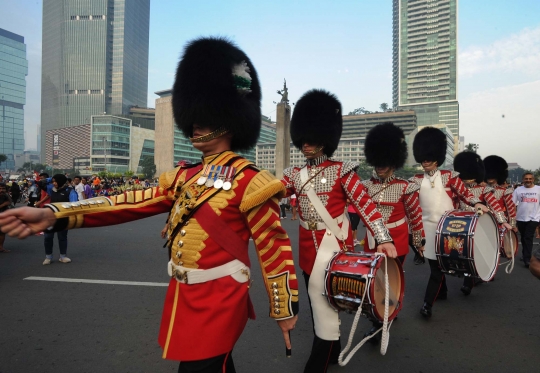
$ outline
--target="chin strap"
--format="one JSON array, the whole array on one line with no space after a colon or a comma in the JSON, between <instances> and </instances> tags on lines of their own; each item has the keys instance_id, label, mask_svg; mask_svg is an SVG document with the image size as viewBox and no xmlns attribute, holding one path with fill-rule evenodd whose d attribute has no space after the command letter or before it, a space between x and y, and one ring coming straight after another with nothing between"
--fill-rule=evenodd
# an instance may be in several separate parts
<instances>
[{"instance_id":1,"label":"chin strap","mask_svg":"<svg viewBox=\"0 0 540 373\"><path fill-rule=\"evenodd\" d=\"M220 127L215 130L205 135L204 135L197 137L190 137L190 142L195 143L207 142L224 135L230 131L224 127Z\"/></svg>"},{"instance_id":2,"label":"chin strap","mask_svg":"<svg viewBox=\"0 0 540 373\"><path fill-rule=\"evenodd\" d=\"M389 341L389 331L393 321L389 322L388 320L389 314L389 284L387 268L387 261L385 253L374 253L384 260L385 270L385 292L384 309L383 324L381 328L369 336L362 339L345 358L345 355L350 349L359 320L362 313L361 311L364 300L373 278L367 278L364 292L352 325L347 344L338 357L338 364L341 366L345 366L359 349L369 340L382 331L380 354L385 356Z\"/></svg>"}]
</instances>

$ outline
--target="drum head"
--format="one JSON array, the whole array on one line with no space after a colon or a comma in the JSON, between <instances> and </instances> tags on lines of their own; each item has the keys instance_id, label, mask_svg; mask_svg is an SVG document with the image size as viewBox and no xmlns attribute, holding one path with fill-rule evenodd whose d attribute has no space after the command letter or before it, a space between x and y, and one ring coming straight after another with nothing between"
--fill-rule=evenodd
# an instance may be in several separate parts
<instances>
[{"instance_id":1,"label":"drum head","mask_svg":"<svg viewBox=\"0 0 540 373\"><path fill-rule=\"evenodd\" d=\"M399 263L393 259L387 259L388 263L389 297L389 321L393 320L401 308L402 304L404 282L403 271ZM375 275L373 289L374 312L381 322L383 321L384 315L385 291L385 265L383 260Z\"/></svg>"},{"instance_id":2,"label":"drum head","mask_svg":"<svg viewBox=\"0 0 540 373\"><path fill-rule=\"evenodd\" d=\"M479 217L477 223L474 235L474 262L478 276L484 281L488 281L492 279L495 273L498 263L498 257L499 253L498 246L498 229L496 224L491 215L486 213Z\"/></svg>"},{"instance_id":3,"label":"drum head","mask_svg":"<svg viewBox=\"0 0 540 373\"><path fill-rule=\"evenodd\" d=\"M518 247L518 241L517 236L515 232L511 230L507 230L505 234L503 240L504 240L503 245L504 243L504 254L507 259L511 259L513 256L515 257L517 253Z\"/></svg>"}]
</instances>

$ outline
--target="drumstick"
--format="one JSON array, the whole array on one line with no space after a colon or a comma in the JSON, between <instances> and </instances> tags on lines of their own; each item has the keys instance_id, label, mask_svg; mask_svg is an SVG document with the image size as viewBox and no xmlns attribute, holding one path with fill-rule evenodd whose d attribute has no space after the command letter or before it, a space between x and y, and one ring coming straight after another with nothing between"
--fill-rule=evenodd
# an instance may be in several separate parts
<instances>
[{"instance_id":1,"label":"drumstick","mask_svg":"<svg viewBox=\"0 0 540 373\"><path fill-rule=\"evenodd\" d=\"M290 358L292 353L292 348L288 348L286 346L286 357ZM291 335L290 330L288 332L289 336L289 340L291 339ZM292 345L290 346L292 347Z\"/></svg>"}]
</instances>

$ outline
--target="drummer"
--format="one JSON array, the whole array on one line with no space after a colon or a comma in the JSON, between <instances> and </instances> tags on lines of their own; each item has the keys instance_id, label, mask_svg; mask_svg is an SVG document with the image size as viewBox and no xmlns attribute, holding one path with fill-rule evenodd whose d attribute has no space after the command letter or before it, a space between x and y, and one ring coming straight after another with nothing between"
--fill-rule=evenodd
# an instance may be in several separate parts
<instances>
[{"instance_id":1,"label":"drummer","mask_svg":"<svg viewBox=\"0 0 540 373\"><path fill-rule=\"evenodd\" d=\"M504 214L504 210L495 195L494 190L491 186L482 186L485 174L484 164L481 158L477 153L469 151L465 151L458 154L454 159L454 170L459 173L460 178L471 193L483 203L487 205L495 217L498 223L503 227L507 229L513 229L508 223ZM464 282L461 290L466 296L470 294L474 285L474 279L470 276L464 278ZM460 200L459 202L459 209L466 211L475 211L474 208Z\"/></svg>"},{"instance_id":2,"label":"drummer","mask_svg":"<svg viewBox=\"0 0 540 373\"><path fill-rule=\"evenodd\" d=\"M494 190L494 196L499 202L504 211L507 222L511 225L514 232L517 232L516 215L516 207L512 199L513 188L507 188L504 186L508 177L508 165L504 158L495 155L491 155L483 159L485 170L485 180Z\"/></svg>"},{"instance_id":3,"label":"drummer","mask_svg":"<svg viewBox=\"0 0 540 373\"><path fill-rule=\"evenodd\" d=\"M335 95L323 90L311 90L303 95L297 102L292 116L290 129L292 142L306 156L306 165L302 167L292 167L284 170L283 182L289 195L297 194L300 227L299 238L299 250L300 264L308 290L314 325L314 337L311 354L303 372L312 373L326 372L329 364L336 363L340 352L339 329L340 320L337 313L321 295L324 291L324 280L325 270L335 251L354 250L350 226L345 211L346 203L349 199L363 222L374 237L377 251L385 252L389 257L396 258L396 251L388 230L384 225L382 217L371 200L356 173L358 164L350 162L343 162L330 158L338 146L342 131L342 115L341 104Z\"/></svg>"},{"instance_id":4,"label":"drummer","mask_svg":"<svg viewBox=\"0 0 540 373\"><path fill-rule=\"evenodd\" d=\"M403 264L405 258L409 251L409 231L412 232L412 242L414 246L421 254L424 250L425 238L422 220L422 211L419 201L419 185L395 176L394 171L403 167L408 155L407 146L403 130L392 123L388 122L373 127L366 136L364 151L367 163L374 167L373 176L368 180L361 181L383 217L385 224L389 230L395 244L399 261ZM365 241L364 250L368 252L375 252L375 243L368 230ZM365 336L375 333L382 326L376 321L373 327ZM375 337L370 340L375 342Z\"/></svg>"},{"instance_id":5,"label":"drummer","mask_svg":"<svg viewBox=\"0 0 540 373\"><path fill-rule=\"evenodd\" d=\"M428 318L432 316L432 308L436 299L447 299L447 290L445 277L440 268L435 253L436 228L440 219L445 212L454 209L453 200L458 199L484 212L488 211L487 207L481 204L479 199L474 196L465 186L459 177L457 172L446 170L439 170L438 167L443 165L446 155L447 141L446 136L440 129L432 127L424 127L415 137L413 143L413 152L415 160L423 167L425 173L416 175L409 180L420 186L420 205L422 209L422 217L426 238L424 255L428 260L431 272L427 286L423 305L420 312L424 317Z\"/></svg>"}]
</instances>

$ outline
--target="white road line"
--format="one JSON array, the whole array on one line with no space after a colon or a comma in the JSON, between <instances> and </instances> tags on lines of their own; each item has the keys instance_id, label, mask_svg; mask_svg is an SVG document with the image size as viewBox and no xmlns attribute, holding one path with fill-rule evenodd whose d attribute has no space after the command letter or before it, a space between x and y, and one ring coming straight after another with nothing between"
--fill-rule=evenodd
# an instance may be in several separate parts
<instances>
[{"instance_id":1,"label":"white road line","mask_svg":"<svg viewBox=\"0 0 540 373\"><path fill-rule=\"evenodd\" d=\"M122 285L141 286L167 287L169 285L168 283L146 282L122 281L97 280L87 279L58 278L52 277L37 277L33 276L31 277L24 278L24 280L40 281L61 282L81 283L104 284Z\"/></svg>"}]
</instances>

